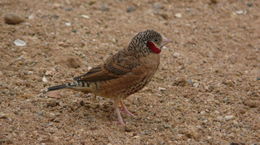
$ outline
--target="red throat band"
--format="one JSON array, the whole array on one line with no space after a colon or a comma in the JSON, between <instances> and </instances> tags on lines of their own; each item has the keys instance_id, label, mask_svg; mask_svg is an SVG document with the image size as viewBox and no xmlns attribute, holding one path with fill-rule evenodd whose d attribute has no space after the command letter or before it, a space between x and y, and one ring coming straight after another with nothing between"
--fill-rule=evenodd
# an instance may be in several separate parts
<instances>
[{"instance_id":1,"label":"red throat band","mask_svg":"<svg viewBox=\"0 0 260 145\"><path fill-rule=\"evenodd\" d=\"M162 51L157 47L156 46L153 42L149 41L148 40L147 45L151 50L153 52L158 54Z\"/></svg>"}]
</instances>

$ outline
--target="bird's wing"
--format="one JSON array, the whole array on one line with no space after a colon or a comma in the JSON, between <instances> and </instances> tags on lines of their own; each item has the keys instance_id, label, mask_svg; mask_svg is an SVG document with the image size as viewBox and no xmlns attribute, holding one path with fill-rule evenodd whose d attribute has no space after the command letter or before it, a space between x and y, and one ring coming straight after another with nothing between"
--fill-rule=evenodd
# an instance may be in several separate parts
<instances>
[{"instance_id":1,"label":"bird's wing","mask_svg":"<svg viewBox=\"0 0 260 145\"><path fill-rule=\"evenodd\" d=\"M104 65L100 65L96 67L93 68L86 73L80 76L74 78L74 80L82 81L93 82L105 81L115 79L127 74L128 73L138 66L138 59L124 51L119 51L119 52L109 58L105 61Z\"/></svg>"}]
</instances>

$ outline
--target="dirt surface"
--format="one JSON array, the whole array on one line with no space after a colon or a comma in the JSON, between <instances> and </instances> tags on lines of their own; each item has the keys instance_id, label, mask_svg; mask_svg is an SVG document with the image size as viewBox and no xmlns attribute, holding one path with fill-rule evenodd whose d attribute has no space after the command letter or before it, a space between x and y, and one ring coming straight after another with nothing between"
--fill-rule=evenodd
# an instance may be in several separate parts
<instances>
[{"instance_id":1,"label":"dirt surface","mask_svg":"<svg viewBox=\"0 0 260 145\"><path fill-rule=\"evenodd\" d=\"M260 27L260 0L165 0L161 1L149 0L106 0L99 1L75 0L0 0L0 125L0 144L38 144L42 145L57 144L134 145L140 144L144 145L175 144L185 145L190 144L251 145L260 143L260 75L259 71ZM131 96L125 100L127 107L137 116L133 118L124 115L124 119L127 123L126 128L116 124L111 100L97 96L67 90L61 91L57 95L47 96L39 96L39 92L46 87L69 81L72 77L80 75L92 67L101 63L110 55L120 49L127 46L132 37L137 33L148 29L154 29L175 41L161 52L161 65L151 83L138 93ZM10 13L16 14L25 19L23 23L16 25L9 25L4 22L4 16ZM15 46L14 41L18 39L25 41L26 46Z\"/></svg>"}]
</instances>

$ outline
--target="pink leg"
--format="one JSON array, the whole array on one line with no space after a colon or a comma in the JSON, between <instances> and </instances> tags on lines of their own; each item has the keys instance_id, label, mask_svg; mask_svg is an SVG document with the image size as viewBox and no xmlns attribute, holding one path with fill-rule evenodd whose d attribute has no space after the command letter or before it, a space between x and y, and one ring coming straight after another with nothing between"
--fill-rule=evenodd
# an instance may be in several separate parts
<instances>
[{"instance_id":1,"label":"pink leg","mask_svg":"<svg viewBox=\"0 0 260 145\"><path fill-rule=\"evenodd\" d=\"M117 115L119 123L122 125L126 125L125 124L122 118L119 108L119 106L118 106L120 102L120 100L115 100L114 103L115 107L115 111Z\"/></svg>"},{"instance_id":2,"label":"pink leg","mask_svg":"<svg viewBox=\"0 0 260 145\"><path fill-rule=\"evenodd\" d=\"M135 117L135 115L129 111L125 105L122 101L123 100L120 100L120 104L122 108L122 111L128 115L134 117Z\"/></svg>"}]
</instances>

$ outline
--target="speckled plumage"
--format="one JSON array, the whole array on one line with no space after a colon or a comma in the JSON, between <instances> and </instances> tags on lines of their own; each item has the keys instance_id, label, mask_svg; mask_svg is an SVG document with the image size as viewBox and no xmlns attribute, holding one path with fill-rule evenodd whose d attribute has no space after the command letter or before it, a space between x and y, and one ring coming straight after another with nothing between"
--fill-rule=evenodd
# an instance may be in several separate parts
<instances>
[{"instance_id":1,"label":"speckled plumage","mask_svg":"<svg viewBox=\"0 0 260 145\"><path fill-rule=\"evenodd\" d=\"M120 123L124 125L120 112L118 108L120 104L124 111L130 115L134 115L129 112L124 104L123 105L122 99L124 99L130 95L140 90L148 83L149 83L152 77L158 68L160 61L160 54L153 52L153 49L149 48L147 44L148 42L152 42L156 48L154 49L158 49L169 42L163 43L163 38L158 32L151 30L146 30L146 31L138 33L131 41L128 47L119 51L115 54L107 59L104 64L98 66L93 68L86 73L80 76L74 78L75 82L68 83L61 85L48 88L48 91L51 91L66 88L74 90L81 91L87 93L92 93L97 95L114 99L115 108Z\"/></svg>"}]
</instances>

